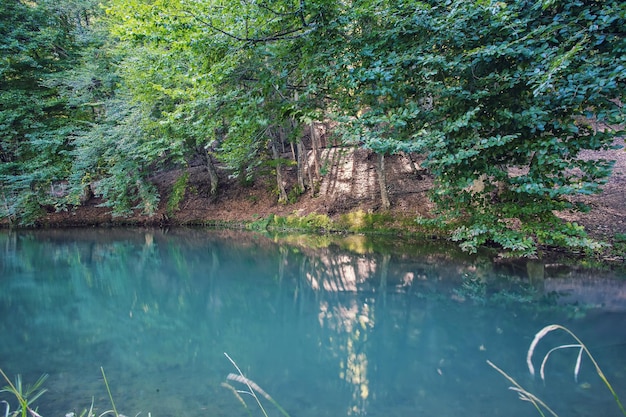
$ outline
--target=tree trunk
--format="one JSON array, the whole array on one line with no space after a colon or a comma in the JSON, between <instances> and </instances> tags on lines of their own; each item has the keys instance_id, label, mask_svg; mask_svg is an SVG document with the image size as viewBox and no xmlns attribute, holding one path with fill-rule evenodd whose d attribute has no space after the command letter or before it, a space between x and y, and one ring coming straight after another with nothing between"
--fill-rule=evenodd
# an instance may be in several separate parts
<instances>
[{"instance_id":1,"label":"tree trunk","mask_svg":"<svg viewBox=\"0 0 626 417\"><path fill-rule=\"evenodd\" d=\"M197 152L201 154L204 162L205 168L209 176L210 188L210 195L214 197L217 193L219 184L219 180L216 168L212 161L211 156L211 149L204 149L196 148Z\"/></svg>"},{"instance_id":2,"label":"tree trunk","mask_svg":"<svg viewBox=\"0 0 626 417\"><path fill-rule=\"evenodd\" d=\"M278 192L278 203L286 203L288 199L286 191L283 182L281 166L276 137L273 137L271 141L271 146L272 154L276 164L275 168L276 172L276 177ZM278 131L276 136L280 136L280 131Z\"/></svg>"},{"instance_id":3,"label":"tree trunk","mask_svg":"<svg viewBox=\"0 0 626 417\"><path fill-rule=\"evenodd\" d=\"M213 196L217 195L218 188L219 184L219 180L218 176L217 171L212 161L211 157L209 153L207 153L206 160L206 168L209 175L210 185L210 195Z\"/></svg>"},{"instance_id":4,"label":"tree trunk","mask_svg":"<svg viewBox=\"0 0 626 417\"><path fill-rule=\"evenodd\" d=\"M313 160L313 165L314 169L315 177L319 181L321 173L320 166L320 158L321 160L320 151L320 146L319 137L315 128L314 122L311 122L310 127L310 132L312 148Z\"/></svg>"},{"instance_id":5,"label":"tree trunk","mask_svg":"<svg viewBox=\"0 0 626 417\"><path fill-rule=\"evenodd\" d=\"M390 204L387 187L386 180L385 167L385 157L384 153L378 153L377 156L377 162L378 162L376 167L377 171L381 197L381 202L383 210L387 210L390 208Z\"/></svg>"},{"instance_id":6,"label":"tree trunk","mask_svg":"<svg viewBox=\"0 0 626 417\"><path fill-rule=\"evenodd\" d=\"M306 188L305 181L305 174L307 166L307 160L306 149L302 140L299 138L296 143L296 150L297 172L297 176L298 186L300 187L300 191L304 192Z\"/></svg>"},{"instance_id":7,"label":"tree trunk","mask_svg":"<svg viewBox=\"0 0 626 417\"><path fill-rule=\"evenodd\" d=\"M411 169L412 173L416 176L417 180L423 180L422 174L423 170L424 169L419 168L413 159L410 152L401 152L401 154L409 160L409 162Z\"/></svg>"}]
</instances>

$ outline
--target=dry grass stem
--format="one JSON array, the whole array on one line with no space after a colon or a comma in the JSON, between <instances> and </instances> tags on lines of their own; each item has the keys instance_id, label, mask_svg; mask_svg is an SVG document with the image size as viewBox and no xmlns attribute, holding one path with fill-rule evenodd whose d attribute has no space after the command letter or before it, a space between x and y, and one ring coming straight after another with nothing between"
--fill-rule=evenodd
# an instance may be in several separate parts
<instances>
[{"instance_id":1,"label":"dry grass stem","mask_svg":"<svg viewBox=\"0 0 626 417\"><path fill-rule=\"evenodd\" d=\"M231 385L225 382L221 384L221 386L230 390L240 402L245 409L249 411L248 407L245 401L241 396L240 393L242 391L237 390Z\"/></svg>"},{"instance_id":2,"label":"dry grass stem","mask_svg":"<svg viewBox=\"0 0 626 417\"><path fill-rule=\"evenodd\" d=\"M267 413L260 401L251 385L249 385L250 379L246 378L241 370L236 363L228 354L224 352L224 354L231 363L236 369L241 377L243 377L243 383L248 387L249 391L244 391L253 397L265 417L269 417Z\"/></svg>"},{"instance_id":3,"label":"dry grass stem","mask_svg":"<svg viewBox=\"0 0 626 417\"><path fill-rule=\"evenodd\" d=\"M578 357L574 371L574 377L576 382L578 379L578 374L580 369L580 365L582 358L583 347L579 344L571 344L569 345L561 345L551 349L544 357L541 364L540 371L540 376L542 380L545 384L545 366L551 353L558 350L571 348L575 348L579 349Z\"/></svg>"},{"instance_id":4,"label":"dry grass stem","mask_svg":"<svg viewBox=\"0 0 626 417\"><path fill-rule=\"evenodd\" d=\"M112 395L110 389L103 367L101 367L101 371L104 381L113 409L113 410L115 417L120 417L120 416L117 411Z\"/></svg>"},{"instance_id":5,"label":"dry grass stem","mask_svg":"<svg viewBox=\"0 0 626 417\"><path fill-rule=\"evenodd\" d=\"M530 374L534 376L535 372L534 366L532 361L535 349L541 339L549 333L556 330L560 330L565 332L575 340L576 344L558 346L550 350L543 358L540 371L541 379L545 382L544 368L550 354L554 351L566 348L579 348L580 350L576 362L574 370L575 381L577 381L582 359L583 351L594 366L597 374L611 393L622 414L626 416L626 411L617 394L599 366L597 362L583 342L570 330L564 326L552 324L545 327L538 332L535 336L529 347L527 354L527 364Z\"/></svg>"},{"instance_id":6,"label":"dry grass stem","mask_svg":"<svg viewBox=\"0 0 626 417\"><path fill-rule=\"evenodd\" d=\"M534 367L532 361L532 357L534 353L535 348L538 343L544 336L550 332L559 328L559 326L555 325L551 325L545 327L536 334L529 348L527 355L527 364L530 374L534 376L535 372Z\"/></svg>"},{"instance_id":7,"label":"dry grass stem","mask_svg":"<svg viewBox=\"0 0 626 417\"><path fill-rule=\"evenodd\" d=\"M487 363L493 368L506 378L513 386L508 388L517 392L522 400L531 402L542 417L545 417L542 407L550 413L554 417L559 417L556 413L540 399L522 387L521 385L505 372L490 361L487 359Z\"/></svg>"},{"instance_id":8,"label":"dry grass stem","mask_svg":"<svg viewBox=\"0 0 626 417\"><path fill-rule=\"evenodd\" d=\"M288 413L268 394L253 381L245 376L234 360L226 353L223 353L239 373L237 374L232 373L227 376L227 380L238 382L246 386L248 389L247 391L237 390L228 384L221 384L225 387L232 390L238 398L239 400L244 402L239 393L251 395L255 400L265 417L269 417L260 400L256 394L257 392L261 395L273 405L286 417L290 417Z\"/></svg>"},{"instance_id":9,"label":"dry grass stem","mask_svg":"<svg viewBox=\"0 0 626 417\"><path fill-rule=\"evenodd\" d=\"M270 401L274 401L270 395L268 394L259 386L255 382L244 376L239 374L230 373L227 377L227 379L233 381L241 383L248 386L253 390L260 394L265 398Z\"/></svg>"}]
</instances>

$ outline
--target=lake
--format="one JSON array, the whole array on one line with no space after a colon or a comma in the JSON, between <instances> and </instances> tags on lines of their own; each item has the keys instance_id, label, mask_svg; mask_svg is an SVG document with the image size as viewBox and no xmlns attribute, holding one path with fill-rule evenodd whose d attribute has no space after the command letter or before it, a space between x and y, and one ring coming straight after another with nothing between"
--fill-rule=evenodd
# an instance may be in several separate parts
<instances>
[{"instance_id":1,"label":"lake","mask_svg":"<svg viewBox=\"0 0 626 417\"><path fill-rule=\"evenodd\" d=\"M491 361L527 390L539 397L560 416L621 416L620 409L585 355L574 378L578 348L554 350L545 367L545 382L527 371L527 352L535 334L546 325L559 324L571 329L588 347L622 401L626 401L626 278L623 272L557 260L508 261L480 254L471 256L443 243L357 236L267 236L248 232L195 229L152 230L134 229L93 229L85 230L0 231L0 368L13 379L19 373L25 385L34 383L43 373L49 375L44 385L48 391L34 403L42 417L60 417L88 409L93 401L96 416L112 408L103 376L104 371L117 411L127 416L263 416L253 397L246 393L248 382L270 416L282 415L261 393L271 396L291 417L352 416L539 416L530 403L519 399L510 381L486 363ZM537 344L532 360L537 371L550 348L575 342L564 331L552 331ZM0 396L16 409L16 399L5 393Z\"/></svg>"}]
</instances>

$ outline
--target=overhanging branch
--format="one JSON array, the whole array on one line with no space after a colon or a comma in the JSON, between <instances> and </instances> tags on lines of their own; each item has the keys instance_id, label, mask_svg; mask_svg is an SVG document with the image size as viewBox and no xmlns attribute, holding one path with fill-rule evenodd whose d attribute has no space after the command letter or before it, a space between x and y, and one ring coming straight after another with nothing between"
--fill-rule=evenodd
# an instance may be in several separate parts
<instances>
[{"instance_id":1,"label":"overhanging branch","mask_svg":"<svg viewBox=\"0 0 626 417\"><path fill-rule=\"evenodd\" d=\"M222 34L230 38L240 42L256 44L257 43L265 43L286 40L293 40L304 36L316 29L316 25L307 24L305 20L303 11L304 5L304 1L300 1L300 7L297 11L290 13L294 15L299 14L302 25L297 27L292 27L270 35L262 37L241 36L223 29L215 25L209 20L189 11L185 12L197 21L210 29ZM259 6L273 13L277 14L280 12L276 12L263 5Z\"/></svg>"}]
</instances>

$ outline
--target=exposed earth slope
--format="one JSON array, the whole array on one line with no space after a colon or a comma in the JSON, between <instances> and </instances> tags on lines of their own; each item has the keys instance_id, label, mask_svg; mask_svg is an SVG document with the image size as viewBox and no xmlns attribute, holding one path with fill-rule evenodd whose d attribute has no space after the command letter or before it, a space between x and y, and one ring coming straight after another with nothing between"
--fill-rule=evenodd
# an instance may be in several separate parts
<instances>
[{"instance_id":1,"label":"exposed earth slope","mask_svg":"<svg viewBox=\"0 0 626 417\"><path fill-rule=\"evenodd\" d=\"M248 186L241 185L224 171L220 171L220 187L217 196L209 196L209 176L202 166L188 167L189 177L187 190L177 212L167 213L166 204L175 181L182 173L182 169L154 174L153 180L160 190L161 200L157 213L150 218L139 214L126 218L112 217L108 208L98 206L103 202L95 197L83 206L65 212L49 213L41 221L41 225L68 226L126 224L160 225L171 224L201 224L217 222L254 221L272 214L284 216L292 214L305 215L312 213L327 214L332 218L351 211L380 212L380 196L375 167L376 159L374 155L364 150L347 151L343 148L328 148L323 151L322 160L325 168L316 196L309 190L292 203L282 204L277 202L273 176ZM626 233L626 150L620 149L609 151L586 153L581 156L589 159L596 157L616 160L613 174L599 195L577 197L593 207L590 213L562 213L563 219L583 224L592 237L611 238L618 234ZM416 165L405 155L388 156L386 173L392 214L398 217L428 216L433 207L428 197L428 192L434 183L427 173L416 171ZM286 167L283 171L283 176L288 192L296 183L296 168ZM625 145L621 139L618 144Z\"/></svg>"}]
</instances>

